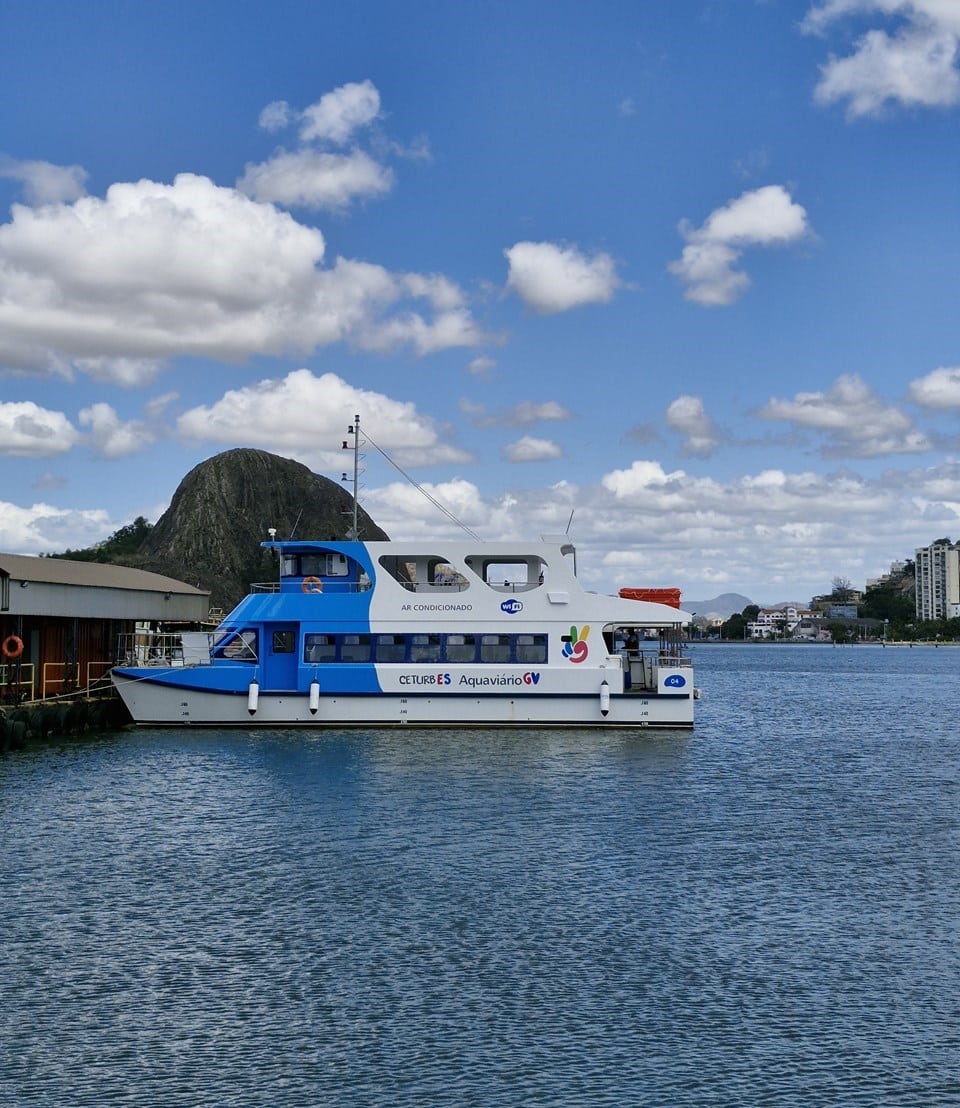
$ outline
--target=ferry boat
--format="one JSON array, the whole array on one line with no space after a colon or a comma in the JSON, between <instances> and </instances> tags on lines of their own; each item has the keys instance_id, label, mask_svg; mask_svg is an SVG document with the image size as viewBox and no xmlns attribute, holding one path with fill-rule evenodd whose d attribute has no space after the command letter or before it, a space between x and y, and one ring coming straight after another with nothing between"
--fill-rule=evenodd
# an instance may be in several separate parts
<instances>
[{"instance_id":1,"label":"ferry boat","mask_svg":"<svg viewBox=\"0 0 960 1108\"><path fill-rule=\"evenodd\" d=\"M277 581L256 586L214 630L168 634L139 633L122 641L112 679L135 723L148 725L257 727L438 726L571 726L692 728L697 697L690 660L683 652L683 629L692 617L680 609L677 590L622 590L627 596L609 596L583 590L577 577L575 547L566 534L528 543L275 540L261 544L276 554Z\"/></svg>"}]
</instances>

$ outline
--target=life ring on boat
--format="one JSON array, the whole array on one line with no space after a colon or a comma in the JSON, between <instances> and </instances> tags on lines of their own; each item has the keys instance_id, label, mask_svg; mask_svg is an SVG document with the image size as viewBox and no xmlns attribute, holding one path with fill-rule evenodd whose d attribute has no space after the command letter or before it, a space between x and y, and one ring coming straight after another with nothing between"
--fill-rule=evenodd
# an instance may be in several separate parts
<instances>
[{"instance_id":1,"label":"life ring on boat","mask_svg":"<svg viewBox=\"0 0 960 1108\"><path fill-rule=\"evenodd\" d=\"M322 592L322 582L317 576L308 576L303 579L301 588L303 592L317 594Z\"/></svg>"},{"instance_id":2,"label":"life ring on boat","mask_svg":"<svg viewBox=\"0 0 960 1108\"><path fill-rule=\"evenodd\" d=\"M24 649L24 645L22 640L18 636L11 634L3 641L0 650L5 658L12 660L19 658L22 654Z\"/></svg>"}]
</instances>

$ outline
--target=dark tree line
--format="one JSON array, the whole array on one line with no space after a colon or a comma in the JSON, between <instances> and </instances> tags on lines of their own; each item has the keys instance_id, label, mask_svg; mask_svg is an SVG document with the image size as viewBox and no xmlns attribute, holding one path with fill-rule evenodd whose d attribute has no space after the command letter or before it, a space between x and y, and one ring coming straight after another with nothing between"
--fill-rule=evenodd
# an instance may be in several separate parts
<instances>
[{"instance_id":1,"label":"dark tree line","mask_svg":"<svg viewBox=\"0 0 960 1108\"><path fill-rule=\"evenodd\" d=\"M748 605L739 613L734 614L721 625L721 639L738 640L744 640L747 634L746 629L748 623L754 621L759 613L759 605Z\"/></svg>"},{"instance_id":2,"label":"dark tree line","mask_svg":"<svg viewBox=\"0 0 960 1108\"><path fill-rule=\"evenodd\" d=\"M52 558L61 558L76 561L123 564L124 560L138 554L146 538L154 526L141 516L131 523L119 529L106 539L90 548L75 550L68 549L62 553L45 555Z\"/></svg>"}]
</instances>

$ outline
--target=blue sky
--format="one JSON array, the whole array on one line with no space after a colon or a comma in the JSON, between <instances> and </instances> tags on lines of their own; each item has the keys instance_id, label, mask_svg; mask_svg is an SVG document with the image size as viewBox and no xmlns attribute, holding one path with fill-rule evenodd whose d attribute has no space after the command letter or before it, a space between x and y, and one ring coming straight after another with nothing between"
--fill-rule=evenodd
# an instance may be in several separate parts
<instances>
[{"instance_id":1,"label":"blue sky","mask_svg":"<svg viewBox=\"0 0 960 1108\"><path fill-rule=\"evenodd\" d=\"M361 502L394 539L450 535L452 526L377 451L377 447L483 539L533 538L570 527L587 587L677 585L689 599L735 590L761 602L809 599L842 575L858 586L938 537L960 538L960 0L646 0L630 3L325 3L34 3L0 0L0 550L31 554L92 545L141 514L155 522L192 466L237 445L270 450L336 479L350 462L338 448L356 412L367 436Z\"/></svg>"}]
</instances>

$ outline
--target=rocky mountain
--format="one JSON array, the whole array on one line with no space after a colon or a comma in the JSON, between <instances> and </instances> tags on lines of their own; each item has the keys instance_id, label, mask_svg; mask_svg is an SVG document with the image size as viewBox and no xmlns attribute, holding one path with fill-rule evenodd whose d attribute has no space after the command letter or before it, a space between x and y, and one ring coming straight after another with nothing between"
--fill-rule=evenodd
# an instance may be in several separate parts
<instances>
[{"instance_id":1,"label":"rocky mountain","mask_svg":"<svg viewBox=\"0 0 960 1108\"><path fill-rule=\"evenodd\" d=\"M228 611L245 595L251 582L276 580L276 562L258 545L269 538L268 528L276 528L277 538L344 539L352 525L352 497L344 487L297 462L255 449L232 449L199 464L184 477L173 496L169 508L149 530L136 554L125 558L124 564L160 573L211 591L211 606ZM389 538L361 507L357 515L360 539L385 540Z\"/></svg>"},{"instance_id":2,"label":"rocky mountain","mask_svg":"<svg viewBox=\"0 0 960 1108\"><path fill-rule=\"evenodd\" d=\"M697 617L702 617L707 620L718 619L728 619L731 615L741 613L743 609L754 602L741 594L733 593L726 593L708 600L688 600L682 597L682 607L684 611L696 613Z\"/></svg>"}]
</instances>

